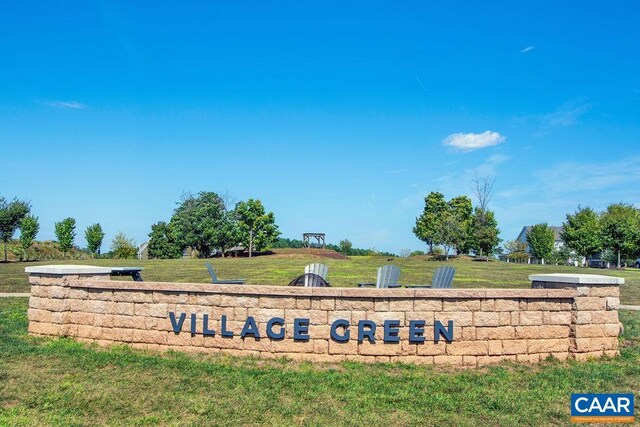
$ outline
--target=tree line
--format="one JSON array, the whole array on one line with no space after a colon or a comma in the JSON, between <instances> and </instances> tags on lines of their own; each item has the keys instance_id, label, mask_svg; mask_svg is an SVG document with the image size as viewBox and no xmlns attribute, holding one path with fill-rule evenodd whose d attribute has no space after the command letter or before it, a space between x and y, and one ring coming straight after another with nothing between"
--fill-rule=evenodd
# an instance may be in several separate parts
<instances>
[{"instance_id":1,"label":"tree line","mask_svg":"<svg viewBox=\"0 0 640 427\"><path fill-rule=\"evenodd\" d=\"M13 247L13 252L19 259L28 261L31 256L31 251L40 228L39 218L31 214L31 203L17 198L10 200L0 196L0 239L3 243L4 249L4 261L8 262L8 245L16 231L20 229L20 235L17 247ZM54 230L57 240L54 245L62 254L63 259L68 257L72 250L77 250L74 245L76 234L76 219L69 217L54 223ZM118 232L111 243L109 257L116 258L131 258L137 255L137 247L132 239L127 238L124 233ZM93 257L99 256L105 234L100 224L96 223L86 227L84 236L87 243L86 253Z\"/></svg>"},{"instance_id":2,"label":"tree line","mask_svg":"<svg viewBox=\"0 0 640 427\"><path fill-rule=\"evenodd\" d=\"M566 259L571 256L578 256L588 260L592 255L603 254L605 259L614 262L619 268L628 260L640 256L640 210L631 204L621 203L610 204L603 212L598 212L589 207L578 207L574 213L566 215L566 219L563 223L560 237L564 244L560 251L554 250L555 234L545 223L533 225L527 234L527 241L530 253L538 259L548 259L554 256ZM527 245L520 242L509 242L506 246L510 257L515 258L521 257L526 254Z\"/></svg>"},{"instance_id":3,"label":"tree line","mask_svg":"<svg viewBox=\"0 0 640 427\"><path fill-rule=\"evenodd\" d=\"M354 248L351 241L347 239L342 239L337 245L329 243L325 245L325 248L331 250L344 254L346 256L374 256L378 255L385 256L397 256L396 254L389 252L382 252L378 251L374 248L365 249L359 248ZM278 248L301 248L305 247L303 241L298 239L283 238L279 238L276 239L271 247L275 249Z\"/></svg>"},{"instance_id":4,"label":"tree line","mask_svg":"<svg viewBox=\"0 0 640 427\"><path fill-rule=\"evenodd\" d=\"M168 222L161 221L152 225L148 247L149 258L165 259L181 257L186 247L195 250L200 257L207 257L218 251L223 257L229 249L240 245L248 251L250 257L257 251L263 251L271 246L280 233L276 224L273 212L267 212L259 199L252 199L238 202L232 207L228 196L210 192L201 192L195 195L188 193L182 197Z\"/></svg>"}]
</instances>

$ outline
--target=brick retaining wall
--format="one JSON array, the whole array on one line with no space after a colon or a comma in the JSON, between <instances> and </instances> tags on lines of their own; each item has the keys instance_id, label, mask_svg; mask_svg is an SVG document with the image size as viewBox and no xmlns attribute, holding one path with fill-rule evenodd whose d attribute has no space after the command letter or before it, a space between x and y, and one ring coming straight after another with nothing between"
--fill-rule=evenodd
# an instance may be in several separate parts
<instances>
[{"instance_id":1,"label":"brick retaining wall","mask_svg":"<svg viewBox=\"0 0 640 427\"><path fill-rule=\"evenodd\" d=\"M618 354L619 325L617 307L620 290L613 280L599 279L591 283L580 283L578 276L543 275L532 277L533 289L394 289L312 288L267 286L111 281L107 273L41 273L49 270L30 267L29 333L33 335L72 337L101 344L127 344L139 348L248 355L334 362L353 360L368 362L393 361L477 366L504 360L536 362L551 355L560 359L593 357ZM331 325L338 319L349 321L350 339L344 343L331 338ZM284 319L285 336L282 340L266 337L267 322L275 317ZM377 326L374 343L365 338L358 342L358 323L362 320L373 321ZM439 321L446 327L453 321L453 339L449 342L441 337L437 343L433 340L433 325ZM414 343L409 341L410 321L424 321L425 343ZM399 343L384 342L385 321L398 321ZM308 319L308 340L294 340L294 319ZM260 338L250 335L239 337L249 317L254 318ZM234 332L234 337L221 337L223 315L227 330ZM204 314L214 335L204 335ZM180 333L174 332L181 313L185 313ZM194 331L191 324L193 314L196 320Z\"/></svg>"}]
</instances>

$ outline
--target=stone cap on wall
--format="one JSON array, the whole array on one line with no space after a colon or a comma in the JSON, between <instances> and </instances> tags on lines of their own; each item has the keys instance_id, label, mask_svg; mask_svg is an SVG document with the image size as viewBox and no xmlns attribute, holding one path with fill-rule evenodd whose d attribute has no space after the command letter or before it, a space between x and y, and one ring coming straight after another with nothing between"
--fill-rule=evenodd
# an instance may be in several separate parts
<instances>
[{"instance_id":1,"label":"stone cap on wall","mask_svg":"<svg viewBox=\"0 0 640 427\"><path fill-rule=\"evenodd\" d=\"M34 266L25 268L25 272L31 274L40 274L63 275L73 275L84 274L88 275L97 274L110 274L112 269L107 267L103 267L83 265L47 265L43 266Z\"/></svg>"},{"instance_id":2,"label":"stone cap on wall","mask_svg":"<svg viewBox=\"0 0 640 427\"><path fill-rule=\"evenodd\" d=\"M556 283L579 284L617 285L621 285L625 283L625 279L624 278L601 275L589 274L578 274L557 273L553 274L543 274L529 275L529 280L533 282L547 282Z\"/></svg>"},{"instance_id":3,"label":"stone cap on wall","mask_svg":"<svg viewBox=\"0 0 640 427\"><path fill-rule=\"evenodd\" d=\"M441 298L450 299L473 298L528 298L532 299L549 298L573 298L576 294L575 290L549 289L463 289L459 288L441 289L381 289L359 288L317 287L302 287L251 285L226 285L195 283L149 282L101 280L82 280L68 283L73 288L108 290L121 290L150 292L205 293L210 294L270 296L324 297L369 298Z\"/></svg>"}]
</instances>

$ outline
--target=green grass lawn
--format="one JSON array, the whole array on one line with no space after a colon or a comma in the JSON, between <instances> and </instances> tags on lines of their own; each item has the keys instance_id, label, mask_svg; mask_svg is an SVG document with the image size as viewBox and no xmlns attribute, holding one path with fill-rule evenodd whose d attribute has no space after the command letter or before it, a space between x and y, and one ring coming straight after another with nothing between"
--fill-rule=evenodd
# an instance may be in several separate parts
<instances>
[{"instance_id":1,"label":"green grass lawn","mask_svg":"<svg viewBox=\"0 0 640 427\"><path fill-rule=\"evenodd\" d=\"M375 282L377 267L387 263L393 263L401 268L401 284L429 284L437 266L448 264L456 268L454 287L467 288L481 287L504 288L530 288L529 274L556 272L602 274L623 277L627 280L621 288L621 300L623 304L640 304L640 270L635 269L619 270L590 269L562 266L548 266L505 263L497 261L487 262L478 262L465 259L443 262L437 262L418 257L410 258L394 258L389 262L386 257L353 257L346 259L313 258L307 255L279 255L250 258L231 258L210 260L216 269L219 279L246 278L248 284L285 285L302 273L305 265L312 262L323 262L329 266L329 276L332 286L355 286L359 282ZM205 283L211 281L204 265L205 261L196 259L181 260L118 260L102 259L79 261L52 261L36 263L0 263L0 292L29 292L28 278L23 269L30 265L68 263L107 266L144 266L143 279L151 281L194 282Z\"/></svg>"},{"instance_id":2,"label":"green grass lawn","mask_svg":"<svg viewBox=\"0 0 640 427\"><path fill-rule=\"evenodd\" d=\"M620 312L625 325L624 346L618 358L576 363L550 360L535 366L505 363L491 368L465 370L398 364L367 365L356 363L329 365L219 356L145 352L124 347L101 348L64 339L46 339L27 336L26 298L0 298L0 426L59 425L275 425L470 425L568 425L570 394L580 392L638 392L640 388L640 312Z\"/></svg>"}]
</instances>

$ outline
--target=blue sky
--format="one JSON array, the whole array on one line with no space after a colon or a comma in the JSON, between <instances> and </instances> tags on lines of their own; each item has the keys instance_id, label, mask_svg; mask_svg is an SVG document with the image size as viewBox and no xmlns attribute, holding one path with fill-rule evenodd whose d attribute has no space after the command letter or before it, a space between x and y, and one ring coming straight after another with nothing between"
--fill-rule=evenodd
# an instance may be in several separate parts
<instances>
[{"instance_id":1,"label":"blue sky","mask_svg":"<svg viewBox=\"0 0 640 427\"><path fill-rule=\"evenodd\" d=\"M0 15L0 195L30 200L41 223L40 239L54 239L53 222L72 215L78 222L77 244L84 246L84 227L99 221L107 233L103 251L119 230L141 243L156 221L168 220L183 191L230 192L237 199L258 198L274 213L283 237L300 238L303 232L325 232L331 243L348 237L356 246L391 251L425 248L410 231L429 191L442 191L447 198L470 193L473 174L495 175L495 194L489 207L495 210L503 240L514 239L522 226L543 221L557 225L580 204L602 209L610 202L640 202L640 5L634 2L351 2L188 2L119 2L107 1L10 2Z\"/></svg>"}]
</instances>

